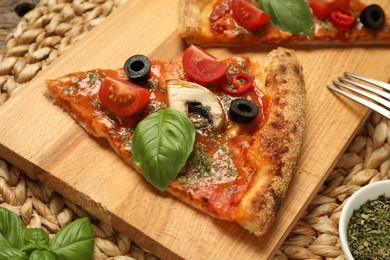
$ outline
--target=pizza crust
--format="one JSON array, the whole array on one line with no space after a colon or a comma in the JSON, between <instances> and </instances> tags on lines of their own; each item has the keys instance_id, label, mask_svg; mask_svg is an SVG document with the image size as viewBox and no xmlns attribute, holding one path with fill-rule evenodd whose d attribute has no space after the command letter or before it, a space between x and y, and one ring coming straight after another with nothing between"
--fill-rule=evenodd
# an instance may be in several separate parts
<instances>
[{"instance_id":1,"label":"pizza crust","mask_svg":"<svg viewBox=\"0 0 390 260\"><path fill-rule=\"evenodd\" d=\"M296 167L303 138L304 130L306 103L305 83L302 68L293 51L282 48L278 48L270 53L265 68L265 83L263 91L272 98L269 107L269 117L266 123L256 135L254 143L248 152L248 158L254 163L259 163L258 171L251 181L251 186L238 207L235 220L242 226L258 236L263 235L270 227L274 220L286 193Z\"/></svg>"},{"instance_id":2,"label":"pizza crust","mask_svg":"<svg viewBox=\"0 0 390 260\"><path fill-rule=\"evenodd\" d=\"M213 1L205 0L180 0L179 14L178 33L181 37L185 39L188 44L190 44L201 40L200 38L204 38L208 35L211 35L211 32L207 32L204 28L209 28L208 16L211 12L212 5ZM198 36L201 36L199 39Z\"/></svg>"},{"instance_id":3,"label":"pizza crust","mask_svg":"<svg viewBox=\"0 0 390 260\"><path fill-rule=\"evenodd\" d=\"M199 33L201 29L200 26L201 10L198 5L194 4L198 1L194 0L187 0L185 1L180 1L179 12L179 21L178 30L181 36L184 37L189 37L194 34ZM182 15L182 14L186 14L187 15Z\"/></svg>"}]
</instances>

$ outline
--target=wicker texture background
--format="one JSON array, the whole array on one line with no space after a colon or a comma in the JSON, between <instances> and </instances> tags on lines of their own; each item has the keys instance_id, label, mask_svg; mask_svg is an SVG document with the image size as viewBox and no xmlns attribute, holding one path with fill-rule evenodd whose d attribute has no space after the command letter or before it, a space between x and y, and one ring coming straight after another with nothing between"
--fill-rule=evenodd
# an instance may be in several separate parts
<instances>
[{"instance_id":1,"label":"wicker texture background","mask_svg":"<svg viewBox=\"0 0 390 260\"><path fill-rule=\"evenodd\" d=\"M338 220L344 203L352 193L369 183L390 178L390 123L375 112L367 120L364 127L355 138L301 218L276 254L274 259L345 259L340 247L338 236ZM12 96L13 92L31 80L38 73L56 59L74 43L80 40L91 29L99 24L126 0L41 0L36 8L24 16L13 32L7 35L4 49L0 51L0 82L1 94L0 105ZM59 231L62 227L76 218L88 215L84 210L36 181L31 179L14 166L0 159L0 206L7 208L20 215L28 227L42 227L52 236ZM157 259L154 255L140 248L125 235L114 231L111 227L95 219L92 224L95 235L95 259Z\"/></svg>"}]
</instances>

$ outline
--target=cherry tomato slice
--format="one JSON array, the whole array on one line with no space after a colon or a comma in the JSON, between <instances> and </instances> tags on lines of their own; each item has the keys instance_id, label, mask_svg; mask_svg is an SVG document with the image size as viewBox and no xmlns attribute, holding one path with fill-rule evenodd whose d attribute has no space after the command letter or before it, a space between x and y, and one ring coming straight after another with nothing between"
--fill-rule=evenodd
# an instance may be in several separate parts
<instances>
[{"instance_id":1,"label":"cherry tomato slice","mask_svg":"<svg viewBox=\"0 0 390 260\"><path fill-rule=\"evenodd\" d=\"M355 23L356 17L350 10L346 10L342 9L343 10L333 11L330 15L329 21L336 27L342 29L347 29L349 28Z\"/></svg>"},{"instance_id":2,"label":"cherry tomato slice","mask_svg":"<svg viewBox=\"0 0 390 260\"><path fill-rule=\"evenodd\" d=\"M310 0L309 4L314 13L319 19L324 20L330 17L331 12L334 11L347 8L349 5L351 0Z\"/></svg>"},{"instance_id":3,"label":"cherry tomato slice","mask_svg":"<svg viewBox=\"0 0 390 260\"><path fill-rule=\"evenodd\" d=\"M151 92L146 89L133 83L124 81L119 79L115 79L108 76L101 84L99 91L99 98L102 105L106 108L114 112L118 116L130 116L142 110L146 105L149 101L150 96Z\"/></svg>"},{"instance_id":4,"label":"cherry tomato slice","mask_svg":"<svg viewBox=\"0 0 390 260\"><path fill-rule=\"evenodd\" d=\"M253 89L253 80L251 76L247 74L243 73L233 73L228 75L227 76L224 80L223 79L219 85L219 86L224 92L230 95L236 96L244 93L252 89Z\"/></svg>"},{"instance_id":5,"label":"cherry tomato slice","mask_svg":"<svg viewBox=\"0 0 390 260\"><path fill-rule=\"evenodd\" d=\"M185 71L190 77L194 81L198 83L203 84L215 82L219 79L224 76L228 69L227 65L219 61L214 57L201 48L193 45L192 45L186 49L183 55L182 60L183 67Z\"/></svg>"},{"instance_id":6,"label":"cherry tomato slice","mask_svg":"<svg viewBox=\"0 0 390 260\"><path fill-rule=\"evenodd\" d=\"M250 31L255 30L263 26L267 23L271 16L263 11L245 0L233 0L232 5L232 9L233 17L237 24L241 26Z\"/></svg>"}]
</instances>

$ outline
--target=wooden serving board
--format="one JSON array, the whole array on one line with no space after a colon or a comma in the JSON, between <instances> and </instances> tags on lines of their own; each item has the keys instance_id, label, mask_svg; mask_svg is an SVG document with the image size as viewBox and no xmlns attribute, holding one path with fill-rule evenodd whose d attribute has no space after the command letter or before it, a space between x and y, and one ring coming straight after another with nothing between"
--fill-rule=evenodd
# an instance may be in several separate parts
<instances>
[{"instance_id":1,"label":"wooden serving board","mask_svg":"<svg viewBox=\"0 0 390 260\"><path fill-rule=\"evenodd\" d=\"M40 74L0 108L0 156L24 170L29 175L37 179L82 207L95 216L111 225L116 229L127 234L140 245L163 258L212 259L266 259L274 254L315 194L367 115L368 110L327 90L326 85L346 71L350 71L370 76L382 80L388 80L390 73L390 47L309 48L296 50L305 72L308 104L305 138L299 165L274 226L268 234L260 238L250 234L236 224L212 218L186 205L164 193L159 193L121 161L105 142L91 137L59 107L52 104L44 95L46 91L44 80L72 72L97 68L120 68L128 56L141 52L153 59L179 59L186 46L176 33L178 18L178 0L133 0L127 2L104 22L91 32L53 64ZM253 49L208 49L220 59L235 54L248 55L254 58L264 58L269 50ZM377 1L385 10L390 11L390 2L386 0Z\"/></svg>"}]
</instances>

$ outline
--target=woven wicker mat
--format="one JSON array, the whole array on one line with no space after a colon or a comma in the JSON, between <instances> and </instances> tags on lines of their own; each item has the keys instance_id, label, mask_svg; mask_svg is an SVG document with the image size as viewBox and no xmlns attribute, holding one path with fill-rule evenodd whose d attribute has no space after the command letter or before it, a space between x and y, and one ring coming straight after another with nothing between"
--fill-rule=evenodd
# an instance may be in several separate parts
<instances>
[{"instance_id":1,"label":"woven wicker mat","mask_svg":"<svg viewBox=\"0 0 390 260\"><path fill-rule=\"evenodd\" d=\"M368 183L390 178L390 123L374 112L366 122L364 127L357 135L303 215L275 255L274 259L345 259L340 247L338 236L338 220L344 203L352 193ZM6 37L4 50L0 52L0 79L1 94L0 105L12 96L12 92L21 85L31 80L35 75L63 53L72 44L82 38L85 33L97 25L125 0L41 0L36 8L24 16L14 31ZM28 227L41 227L52 236L68 223L76 218L88 215L84 210L36 181L31 179L14 166L0 158L0 206L7 208L20 215ZM125 235L117 232L102 222L94 219L93 226L95 237L95 259L157 259L155 255L140 248Z\"/></svg>"}]
</instances>

